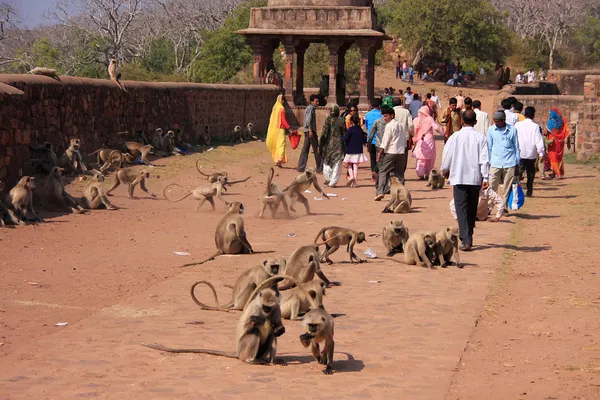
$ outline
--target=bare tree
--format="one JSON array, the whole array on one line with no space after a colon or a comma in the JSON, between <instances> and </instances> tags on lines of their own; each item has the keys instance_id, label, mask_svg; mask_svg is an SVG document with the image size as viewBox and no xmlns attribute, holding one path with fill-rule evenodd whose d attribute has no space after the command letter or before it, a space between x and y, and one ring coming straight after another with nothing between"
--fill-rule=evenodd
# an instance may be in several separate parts
<instances>
[{"instance_id":1,"label":"bare tree","mask_svg":"<svg viewBox=\"0 0 600 400\"><path fill-rule=\"evenodd\" d=\"M10 26L15 26L16 23L20 23L17 17L17 11L15 7L11 4L7 2L0 2L0 40L6 39L8 37L6 29Z\"/></svg>"},{"instance_id":2,"label":"bare tree","mask_svg":"<svg viewBox=\"0 0 600 400\"><path fill-rule=\"evenodd\" d=\"M56 9L53 15L61 25L74 28L82 31L91 36L104 38L108 45L108 51L107 58L114 57L120 60L124 60L128 32L135 19L139 17L142 12L142 6L143 0L57 0Z\"/></svg>"}]
</instances>

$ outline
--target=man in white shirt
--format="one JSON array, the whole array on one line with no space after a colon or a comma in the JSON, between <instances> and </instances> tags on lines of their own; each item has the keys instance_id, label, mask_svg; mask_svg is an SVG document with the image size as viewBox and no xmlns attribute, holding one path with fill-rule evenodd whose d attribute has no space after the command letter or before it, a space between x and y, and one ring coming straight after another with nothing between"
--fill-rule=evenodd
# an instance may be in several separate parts
<instances>
[{"instance_id":1,"label":"man in white shirt","mask_svg":"<svg viewBox=\"0 0 600 400\"><path fill-rule=\"evenodd\" d=\"M527 177L526 192L526 196L531 197L533 190L533 186L535 175L535 167L537 159L543 160L545 153L545 147L541 127L533 121L535 114L535 107L526 107L524 112L525 120L517 123L515 127L518 136L520 155L520 177L526 172Z\"/></svg>"},{"instance_id":2,"label":"man in white shirt","mask_svg":"<svg viewBox=\"0 0 600 400\"><path fill-rule=\"evenodd\" d=\"M414 128L413 119L409 110L401 106L401 102L397 102L401 99L394 99L394 109L395 115L394 119L398 122L401 130L407 133L407 145L406 150L410 150L410 145L412 141L412 137L414 133ZM403 173L405 173L408 161L408 151L405 151L404 156L406 160L404 164L404 168Z\"/></svg>"},{"instance_id":3,"label":"man in white shirt","mask_svg":"<svg viewBox=\"0 0 600 400\"><path fill-rule=\"evenodd\" d=\"M477 131L485 136L486 135L490 125L489 121L489 117L488 113L481 111L481 102L478 100L473 100L473 108L476 114L477 121L474 127Z\"/></svg>"},{"instance_id":4,"label":"man in white shirt","mask_svg":"<svg viewBox=\"0 0 600 400\"><path fill-rule=\"evenodd\" d=\"M441 168L445 177L449 177L450 184L453 185L453 194L459 226L459 234L462 244L459 250L466 251L471 251L473 242L473 231L475 226L480 190L488 189L489 167L489 156L488 143L485 136L473 129L476 122L476 113L472 110L466 110L463 115L462 120L464 127L449 138L444 147Z\"/></svg>"},{"instance_id":5,"label":"man in white shirt","mask_svg":"<svg viewBox=\"0 0 600 400\"><path fill-rule=\"evenodd\" d=\"M526 74L527 79L527 83L534 83L535 81L536 75L532 67Z\"/></svg>"},{"instance_id":6,"label":"man in white shirt","mask_svg":"<svg viewBox=\"0 0 600 400\"><path fill-rule=\"evenodd\" d=\"M512 104L510 100L508 99L504 99L501 103L502 107L503 107L506 118L505 120L506 124L513 126L519 121L519 118L517 114L512 111L511 110Z\"/></svg>"},{"instance_id":7,"label":"man in white shirt","mask_svg":"<svg viewBox=\"0 0 600 400\"><path fill-rule=\"evenodd\" d=\"M384 194L389 190L389 177L392 172L401 182L404 183L404 177L405 165L407 160L405 156L407 140L407 134L395 119L395 113L393 109L388 108L384 108L382 112L386 125L377 158L379 165L378 182L375 201L380 201L384 198Z\"/></svg>"},{"instance_id":8,"label":"man in white shirt","mask_svg":"<svg viewBox=\"0 0 600 400\"><path fill-rule=\"evenodd\" d=\"M405 105L408 109L408 107L413 100L413 92L412 92L410 87L407 87L405 94L404 92L405 101Z\"/></svg>"},{"instance_id":9,"label":"man in white shirt","mask_svg":"<svg viewBox=\"0 0 600 400\"><path fill-rule=\"evenodd\" d=\"M439 110L441 109L441 102L439 98L436 94L436 93L435 89L432 89L431 92L431 100L432 100L436 103L438 111Z\"/></svg>"}]
</instances>

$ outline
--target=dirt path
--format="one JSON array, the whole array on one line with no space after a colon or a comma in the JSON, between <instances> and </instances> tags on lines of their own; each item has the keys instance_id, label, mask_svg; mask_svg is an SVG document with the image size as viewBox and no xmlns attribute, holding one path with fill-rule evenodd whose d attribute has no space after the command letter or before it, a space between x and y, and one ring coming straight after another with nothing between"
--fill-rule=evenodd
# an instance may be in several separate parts
<instances>
[{"instance_id":1,"label":"dirt path","mask_svg":"<svg viewBox=\"0 0 600 400\"><path fill-rule=\"evenodd\" d=\"M360 265L345 263L347 255L339 251L333 257L336 264L324 267L327 275L343 285L327 291L326 306L332 312L346 314L336 320L335 375L326 377L298 340L302 325L290 321L277 349L291 364L286 367L247 366L236 360L200 355L169 355L139 346L141 341L232 350L237 315L200 311L189 298L189 285L202 277L215 282L223 299L231 292L220 285L261 260L265 255L224 257L200 267L179 270L178 266L191 258L174 256L173 251L188 251L198 260L214 252L212 231L225 206L219 204L217 213L205 210L195 213L193 201L171 204L161 200L127 200L122 189L113 200L124 210L54 218L51 223L1 232L3 254L1 283L2 353L0 398L68 398L87 397L120 398L124 392L131 398L197 397L221 399L275 394L286 387L287 398L304 398L307 386L321 394L319 398L443 398L488 291L488 287L505 249L493 245L505 241L513 222L480 225L475 241L486 248L462 257L469 265L463 270L452 268L433 271L380 260ZM379 234L384 223L395 217L379 213L384 204L372 201L374 192L365 169L359 187L327 190L339 195L328 202L311 199L311 205L319 215L307 217L301 209L294 220L257 220L259 193L265 180L269 163L261 142L230 148L220 148L207 155L222 164L237 156L245 164L231 163L230 172L237 177L253 174L251 181L231 189L229 199L243 199L247 206L246 226L255 250L272 250L287 257L297 246L311 242L320 227L333 223L362 229L368 234ZM412 231L438 229L453 224L448 211L449 189L431 193L411 170L407 172L417 210L401 217ZM369 237L366 245L358 245L359 255L371 246L379 256L384 253L380 237ZM188 186L200 182L194 167L180 174L176 180ZM289 182L295 173L283 169L276 181ZM165 162L193 164L194 157ZM149 188L159 193L163 183L155 181ZM67 327L55 327L56 322L70 322ZM186 324L198 320L200 325ZM39 286L27 285L34 280Z\"/></svg>"}]
</instances>

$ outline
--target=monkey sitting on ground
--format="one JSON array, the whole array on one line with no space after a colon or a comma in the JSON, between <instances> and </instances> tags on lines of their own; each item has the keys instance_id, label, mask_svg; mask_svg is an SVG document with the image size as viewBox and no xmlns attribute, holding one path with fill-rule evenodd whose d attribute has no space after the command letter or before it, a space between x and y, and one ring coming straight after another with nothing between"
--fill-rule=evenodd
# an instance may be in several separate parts
<instances>
[{"instance_id":1,"label":"monkey sitting on ground","mask_svg":"<svg viewBox=\"0 0 600 400\"><path fill-rule=\"evenodd\" d=\"M40 171L48 175L52 170L52 168L59 165L57 156L53 149L53 145L49 142L45 142L45 143L37 147L29 146L30 151L38 154L39 158L31 158L32 165L35 171Z\"/></svg>"},{"instance_id":2,"label":"monkey sitting on ground","mask_svg":"<svg viewBox=\"0 0 600 400\"><path fill-rule=\"evenodd\" d=\"M387 257L393 257L396 253L403 253L407 242L409 238L409 232L408 228L404 225L402 221L391 221L383 227L382 237L384 245L388 251Z\"/></svg>"},{"instance_id":3,"label":"monkey sitting on ground","mask_svg":"<svg viewBox=\"0 0 600 400\"><path fill-rule=\"evenodd\" d=\"M128 195L130 199L136 198L133 196L135 188L139 184L140 188L146 193L150 195L151 197L156 198L157 196L146 188L145 181L150 177L150 173L148 171L142 170L134 173L136 174L131 174L129 170L123 168L119 168L115 175L115 181L111 187L106 191L106 196L111 196L111 192L115 190L120 184L126 185L128 188Z\"/></svg>"},{"instance_id":4,"label":"monkey sitting on ground","mask_svg":"<svg viewBox=\"0 0 600 400\"><path fill-rule=\"evenodd\" d=\"M322 307L323 303L323 296L325 296L325 283L317 280L304 283L298 283L299 286L294 287L293 289L284 291L281 295L281 314L283 319L298 320L302 320L299 316L309 311L311 306L310 297L315 302L317 307ZM308 292L309 297L305 296Z\"/></svg>"},{"instance_id":5,"label":"monkey sitting on ground","mask_svg":"<svg viewBox=\"0 0 600 400\"><path fill-rule=\"evenodd\" d=\"M150 344L140 343L144 346L158 350L176 353L200 353L238 359L249 364L258 364L262 365L275 364L286 365L283 361L276 358L277 338L286 331L281 319L281 312L279 303L280 297L275 284L275 289L271 288L262 289L258 294L244 309L237 324L236 335L236 353L205 349L183 349L171 348L158 344Z\"/></svg>"},{"instance_id":6,"label":"monkey sitting on ground","mask_svg":"<svg viewBox=\"0 0 600 400\"><path fill-rule=\"evenodd\" d=\"M254 131L254 127L252 123L248 123L246 127L247 136L248 138L252 138L254 140L259 140L259 138L253 133Z\"/></svg>"},{"instance_id":7,"label":"monkey sitting on ground","mask_svg":"<svg viewBox=\"0 0 600 400\"><path fill-rule=\"evenodd\" d=\"M238 140L243 143L244 141L243 133L242 130L241 126L237 125L236 125L233 130L232 137L232 142L234 143L238 141Z\"/></svg>"},{"instance_id":8,"label":"monkey sitting on ground","mask_svg":"<svg viewBox=\"0 0 600 400\"><path fill-rule=\"evenodd\" d=\"M228 212L223 216L217 225L215 233L215 243L218 251L210 257L203 261L183 265L183 267L199 265L216 258L217 256L225 254L253 254L254 252L250 244L247 239L244 227L244 222L242 215L244 211L244 207L241 202L235 201L230 204Z\"/></svg>"},{"instance_id":9,"label":"monkey sitting on ground","mask_svg":"<svg viewBox=\"0 0 600 400\"><path fill-rule=\"evenodd\" d=\"M34 191L36 198L44 208L52 207L52 205L57 205L63 209L69 210L73 213L81 213L86 212L69 193L65 189L63 178L64 169L59 167L54 167L51 172L45 180L43 185L38 188Z\"/></svg>"},{"instance_id":10,"label":"monkey sitting on ground","mask_svg":"<svg viewBox=\"0 0 600 400\"><path fill-rule=\"evenodd\" d=\"M428 185L427 186L434 190L442 189L444 187L445 181L444 177L442 175L438 170L432 169L430 173Z\"/></svg>"},{"instance_id":11,"label":"monkey sitting on ground","mask_svg":"<svg viewBox=\"0 0 600 400\"><path fill-rule=\"evenodd\" d=\"M431 269L435 269L434 263L438 258L438 245L436 235L432 231L427 233L418 233L410 236L405 246L404 252L405 254L405 264L410 265L418 265L422 267L427 267Z\"/></svg>"},{"instance_id":12,"label":"monkey sitting on ground","mask_svg":"<svg viewBox=\"0 0 600 400\"><path fill-rule=\"evenodd\" d=\"M81 200L84 208L89 209L98 209L105 208L109 210L115 210L119 208L110 203L110 202L106 196L103 187L103 183L105 179L104 175L100 171L92 170L93 177L86 185L83 191L83 196Z\"/></svg>"},{"instance_id":13,"label":"monkey sitting on ground","mask_svg":"<svg viewBox=\"0 0 600 400\"><path fill-rule=\"evenodd\" d=\"M3 200L1 196L0 197L0 227L8 226L6 224L12 228L15 225L25 225L25 222L18 218L16 214L5 205ZM0 194L4 191L5 185L3 181L0 181Z\"/></svg>"},{"instance_id":14,"label":"monkey sitting on ground","mask_svg":"<svg viewBox=\"0 0 600 400\"><path fill-rule=\"evenodd\" d=\"M285 264L285 268L283 270L285 275L295 278L298 282L303 283L309 282L313 280L315 275L316 274L326 286L330 286L331 283L321 270L319 261L318 246L312 245L302 246L293 252ZM290 288L295 284L291 282L284 281L279 289L283 291Z\"/></svg>"},{"instance_id":15,"label":"monkey sitting on ground","mask_svg":"<svg viewBox=\"0 0 600 400\"><path fill-rule=\"evenodd\" d=\"M310 210L309 202L303 194L303 192L310 188L313 184L316 190L329 200L328 196L321 188L318 183L316 171L313 169L307 168L304 172L297 176L291 184L282 191L289 194L291 201L289 209L295 212L294 206L297 201L300 201L305 207L308 215L314 214Z\"/></svg>"},{"instance_id":16,"label":"monkey sitting on ground","mask_svg":"<svg viewBox=\"0 0 600 400\"><path fill-rule=\"evenodd\" d=\"M210 131L209 125L205 125L202 130L197 133L195 137L195 139L196 145L201 146L210 146L212 141Z\"/></svg>"},{"instance_id":17,"label":"monkey sitting on ground","mask_svg":"<svg viewBox=\"0 0 600 400\"><path fill-rule=\"evenodd\" d=\"M323 373L327 375L333 374L332 366L334 350L334 321L331 315L322 308L314 307L303 316L303 325L306 331L304 334L300 335L300 340L305 349L310 345L312 354L315 360L326 367ZM324 341L322 352L318 345Z\"/></svg>"},{"instance_id":18,"label":"monkey sitting on ground","mask_svg":"<svg viewBox=\"0 0 600 400\"><path fill-rule=\"evenodd\" d=\"M356 255L353 250L356 243L361 243L367 240L364 232L358 232L350 229L332 226L330 227L326 227L320 230L313 242L317 245L325 244L325 249L321 255L321 263L324 259L329 264L333 264L333 260L330 260L329 256L339 249L340 246L347 245L347 251L350 256L350 261L354 264L354 259L359 263L367 262ZM321 243L317 243L320 237L323 242Z\"/></svg>"},{"instance_id":19,"label":"monkey sitting on ground","mask_svg":"<svg viewBox=\"0 0 600 400\"><path fill-rule=\"evenodd\" d=\"M411 211L412 203L412 198L407 188L400 181L398 177L394 176L390 176L390 200L384 208L382 212L385 213L407 213Z\"/></svg>"},{"instance_id":20,"label":"monkey sitting on ground","mask_svg":"<svg viewBox=\"0 0 600 400\"><path fill-rule=\"evenodd\" d=\"M263 217L265 209L269 207L271 211L272 217L275 219L278 208L281 203L288 217L291 217L288 207L287 202L285 198L285 194L281 190L278 185L272 182L274 173L274 169L270 168L267 181L266 189L263 193L260 198L262 205L260 213L259 218Z\"/></svg>"},{"instance_id":21,"label":"monkey sitting on ground","mask_svg":"<svg viewBox=\"0 0 600 400\"><path fill-rule=\"evenodd\" d=\"M54 69L43 67L36 67L27 72L30 74L45 76L52 78L60 82L60 79L58 75L56 70Z\"/></svg>"},{"instance_id":22,"label":"monkey sitting on ground","mask_svg":"<svg viewBox=\"0 0 600 400\"><path fill-rule=\"evenodd\" d=\"M123 153L128 153L132 156L135 161L140 157L144 164L149 166L154 167L154 165L148 161L147 156L153 154L153 146L149 145L143 145L137 142L127 141L129 142L125 142L124 149Z\"/></svg>"},{"instance_id":23,"label":"monkey sitting on ground","mask_svg":"<svg viewBox=\"0 0 600 400\"><path fill-rule=\"evenodd\" d=\"M128 153L122 153L118 150L109 149L105 148L102 148L97 150L92 153L88 154L88 156L97 155L97 162L99 166L99 171L103 173L110 168L114 164L118 165L118 168L123 168L126 162L131 163L135 161L133 157Z\"/></svg>"},{"instance_id":24,"label":"monkey sitting on ground","mask_svg":"<svg viewBox=\"0 0 600 400\"><path fill-rule=\"evenodd\" d=\"M232 294L231 301L224 305L220 305L215 288L209 281L200 281L193 284L190 291L191 296L194 302L204 310L218 311L241 310L246 304L251 294L263 281L272 276L277 275L280 271L280 260L269 258L260 265L251 268L242 273L238 278L235 283ZM209 306L199 301L194 294L195 287L200 284L205 284L210 288L213 294L216 306Z\"/></svg>"},{"instance_id":25,"label":"monkey sitting on ground","mask_svg":"<svg viewBox=\"0 0 600 400\"><path fill-rule=\"evenodd\" d=\"M171 130L170 129L164 137L164 148L167 154L168 155L182 156L182 152L176 147L175 142L175 132Z\"/></svg>"},{"instance_id":26,"label":"monkey sitting on ground","mask_svg":"<svg viewBox=\"0 0 600 400\"><path fill-rule=\"evenodd\" d=\"M26 221L32 221L37 222L41 221L33 207L33 191L36 187L34 177L27 176L23 176L19 181L16 186L11 189L8 196L8 202L19 219Z\"/></svg>"},{"instance_id":27,"label":"monkey sitting on ground","mask_svg":"<svg viewBox=\"0 0 600 400\"><path fill-rule=\"evenodd\" d=\"M445 268L449 265L452 265L452 256L455 255L456 265L458 268L462 268L459 257L459 231L458 227L449 227L442 230L435 235L438 243L439 261L435 261L434 265L440 265ZM443 263L441 262L443 257Z\"/></svg>"},{"instance_id":28,"label":"monkey sitting on ground","mask_svg":"<svg viewBox=\"0 0 600 400\"><path fill-rule=\"evenodd\" d=\"M164 188L163 195L169 202L179 202L190 196L199 201L195 209L196 211L207 201L211 204L213 212L216 208L215 207L214 197L215 197L222 201L226 205L230 204L221 196L225 190L226 177L219 177L217 181L213 183L208 183L197 187L181 198L177 200L170 200L166 194L169 187L178 187L183 189L179 184L171 184Z\"/></svg>"},{"instance_id":29,"label":"monkey sitting on ground","mask_svg":"<svg viewBox=\"0 0 600 400\"><path fill-rule=\"evenodd\" d=\"M83 174L87 174L87 169L83 162L83 160L80 151L81 141L77 138L71 138L70 141L70 145L62 156L61 161L61 165L64 169L77 175L81 172Z\"/></svg>"}]
</instances>

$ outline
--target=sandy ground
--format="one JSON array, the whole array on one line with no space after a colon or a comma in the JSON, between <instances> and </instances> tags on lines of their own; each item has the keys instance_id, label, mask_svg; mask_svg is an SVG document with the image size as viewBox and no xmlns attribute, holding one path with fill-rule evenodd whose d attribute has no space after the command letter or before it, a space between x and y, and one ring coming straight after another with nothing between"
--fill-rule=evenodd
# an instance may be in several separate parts
<instances>
[{"instance_id":1,"label":"sandy ground","mask_svg":"<svg viewBox=\"0 0 600 400\"><path fill-rule=\"evenodd\" d=\"M320 398L485 399L529 398L538 399L600 399L598 325L598 275L592 248L600 233L598 170L568 165L566 180L541 182L523 209L497 224L478 222L475 237L476 252L460 254L467 267L429 270L378 259L359 265L348 264L345 252L333 254L334 265L322 267L329 278L342 284L327 290L325 305L330 312L344 314L336 319L334 375L328 377L299 342L301 323L285 321L286 333L279 339L278 350L289 366L250 366L233 359L204 355L168 354L139 346L140 341L233 351L237 313L202 312L190 299L189 286L202 278L214 282L223 302L231 291L221 285L232 282L241 272L265 259L265 254L223 257L201 266L182 269L178 266L214 253L213 229L226 207L219 202L215 213L206 206L196 213L193 199L174 204L138 193L139 199L129 200L120 187L111 201L122 208L117 211L98 211L90 215L57 215L40 225L0 231L0 399L97 398L190 398L213 399L261 398L270 395L290 399ZM379 235L385 222L401 218L411 231L436 230L454 224L448 211L451 189L432 192L414 175L412 158L406 175L416 209L412 214L393 216L381 213L384 204L373 201L374 191L367 170L362 169L358 188L327 189L339 197L315 201L316 191L309 196L315 216L306 216L302 207L293 219L257 219L259 199L271 163L263 143L254 142L205 153L217 170L227 169L236 179L251 175L251 179L230 189L227 199L244 201L247 234L255 250L286 256L299 246L310 243L321 226L340 225L366 231L369 241L357 246L359 256L370 247L380 256L385 254ZM148 185L157 194L171 181L190 188L205 182L192 165L200 155L162 160L152 172L162 175ZM296 175L292 169L279 170L275 181L286 185ZM290 152L290 165L294 165L300 150ZM188 251L192 256L176 256L173 251ZM210 302L208 291L202 297Z\"/></svg>"}]
</instances>

